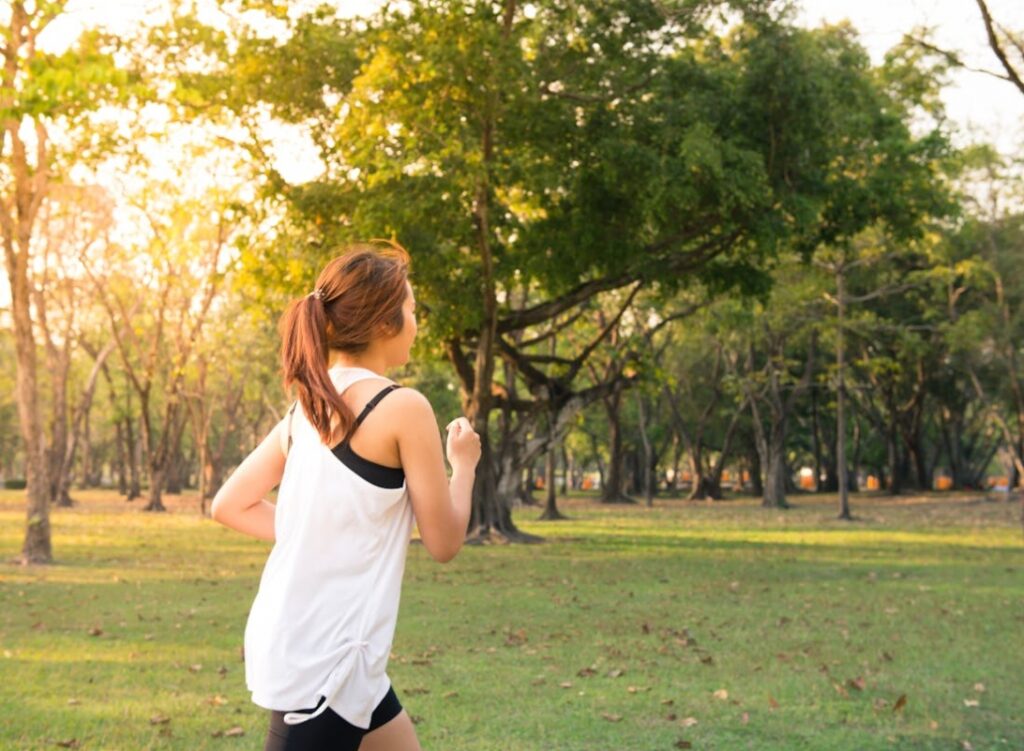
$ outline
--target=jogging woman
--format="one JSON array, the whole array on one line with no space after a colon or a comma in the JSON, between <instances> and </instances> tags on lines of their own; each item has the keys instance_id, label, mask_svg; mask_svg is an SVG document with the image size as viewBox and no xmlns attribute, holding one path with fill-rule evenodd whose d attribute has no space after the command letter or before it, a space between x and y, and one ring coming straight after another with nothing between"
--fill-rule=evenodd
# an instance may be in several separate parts
<instances>
[{"instance_id":1,"label":"jogging woman","mask_svg":"<svg viewBox=\"0 0 1024 751\"><path fill-rule=\"evenodd\" d=\"M414 294L408 280L409 256L399 247L358 246L327 264L311 293L291 304L280 323L285 387L297 391L297 402L219 490L212 506L213 519L231 528L274 542L245 629L245 676L255 704L272 711L265 751L313 750L416 751L420 748L412 722L400 703L385 672L397 616L402 574L414 517L427 553L442 563L452 559L461 547L468 522L475 468L480 455L480 439L463 416L448 424L446 453L453 472L447 479L437 421L427 399L412 388L401 388L382 374L406 363L417 331ZM279 484L276 505L263 498Z\"/></svg>"}]
</instances>

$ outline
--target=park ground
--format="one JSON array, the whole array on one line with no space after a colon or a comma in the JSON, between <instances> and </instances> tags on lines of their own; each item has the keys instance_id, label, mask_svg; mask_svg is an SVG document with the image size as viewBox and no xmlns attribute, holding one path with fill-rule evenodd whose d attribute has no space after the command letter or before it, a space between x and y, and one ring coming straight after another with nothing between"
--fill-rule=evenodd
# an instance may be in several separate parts
<instances>
[{"instance_id":1,"label":"park ground","mask_svg":"<svg viewBox=\"0 0 1024 751\"><path fill-rule=\"evenodd\" d=\"M657 498L654 507L606 505L579 496L559 501L570 521L538 522L535 507L516 510L516 524L546 538L543 544L469 546L446 566L431 561L421 545L412 545L389 673L428 751L753 749L758 751L907 749L933 751L1024 749L1024 550L1018 505L969 494L944 493L902 498L854 497L855 522L837 522L832 498L796 495L789 511L765 510L749 498L708 504ZM77 507L52 513L55 565L25 568L14 564L24 529L23 499L16 491L1 491L0 513L0 749L261 749L266 715L248 701L240 652L244 624L268 547L198 516L193 497L171 497L169 514L145 514L108 491L81 492Z\"/></svg>"}]
</instances>

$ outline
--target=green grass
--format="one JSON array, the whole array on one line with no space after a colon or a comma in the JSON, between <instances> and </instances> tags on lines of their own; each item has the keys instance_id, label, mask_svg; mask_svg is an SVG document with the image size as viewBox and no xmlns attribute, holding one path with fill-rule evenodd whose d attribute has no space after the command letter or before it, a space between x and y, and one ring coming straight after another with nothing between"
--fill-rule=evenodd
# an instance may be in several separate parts
<instances>
[{"instance_id":1,"label":"green grass","mask_svg":"<svg viewBox=\"0 0 1024 751\"><path fill-rule=\"evenodd\" d=\"M676 749L836 750L905 749L1024 749L1024 556L1018 506L937 494L909 499L854 498L857 522L838 522L830 499L806 495L789 511L765 511L748 499L708 505L658 499L655 508L603 506L581 497L561 501L572 521L536 522L537 508L517 511L516 521L523 529L546 536L541 546L470 546L445 567L431 561L419 544L410 551L390 674L426 749L450 751ZM21 546L25 516L19 492L0 492L0 748L5 749L180 749L261 749L267 717L248 700L239 652L245 620L268 547L196 516L193 499L172 499L172 513L149 516L105 493L82 493L78 508L53 513L55 566L24 568L9 563Z\"/></svg>"}]
</instances>

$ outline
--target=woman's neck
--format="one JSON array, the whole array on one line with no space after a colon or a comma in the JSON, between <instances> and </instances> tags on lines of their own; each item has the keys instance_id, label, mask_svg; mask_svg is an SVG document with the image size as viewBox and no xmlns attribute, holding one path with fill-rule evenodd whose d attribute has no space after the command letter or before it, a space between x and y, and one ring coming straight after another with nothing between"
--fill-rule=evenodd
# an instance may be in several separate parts
<instances>
[{"instance_id":1,"label":"woman's neck","mask_svg":"<svg viewBox=\"0 0 1024 751\"><path fill-rule=\"evenodd\" d=\"M386 360L380 352L366 351L355 355L335 350L331 350L329 360L329 367L363 368L383 376L388 368Z\"/></svg>"}]
</instances>

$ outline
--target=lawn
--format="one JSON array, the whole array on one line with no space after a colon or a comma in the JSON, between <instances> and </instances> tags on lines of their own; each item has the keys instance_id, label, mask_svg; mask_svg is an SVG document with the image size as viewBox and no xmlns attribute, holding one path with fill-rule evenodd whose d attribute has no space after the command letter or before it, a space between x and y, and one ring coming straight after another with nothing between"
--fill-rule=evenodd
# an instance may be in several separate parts
<instances>
[{"instance_id":1,"label":"lawn","mask_svg":"<svg viewBox=\"0 0 1024 751\"><path fill-rule=\"evenodd\" d=\"M749 498L708 504L658 498L654 507L601 505L583 497L560 501L570 521L538 523L539 508L518 509L516 524L547 539L540 545L469 546L449 565L435 564L418 543L410 551L390 674L427 750L441 751L749 749L763 750L1024 749L1024 551L1018 506L960 494L936 494L900 499L854 497L855 522L837 522L831 498L797 495L788 511L763 510ZM0 731L1 749L262 749L266 717L247 697L240 652L244 623L268 547L197 516L193 497L172 498L170 514L145 514L108 492L82 492L78 507L53 513L55 566L23 568L10 562L20 548L25 517L19 492L0 491Z\"/></svg>"}]
</instances>

